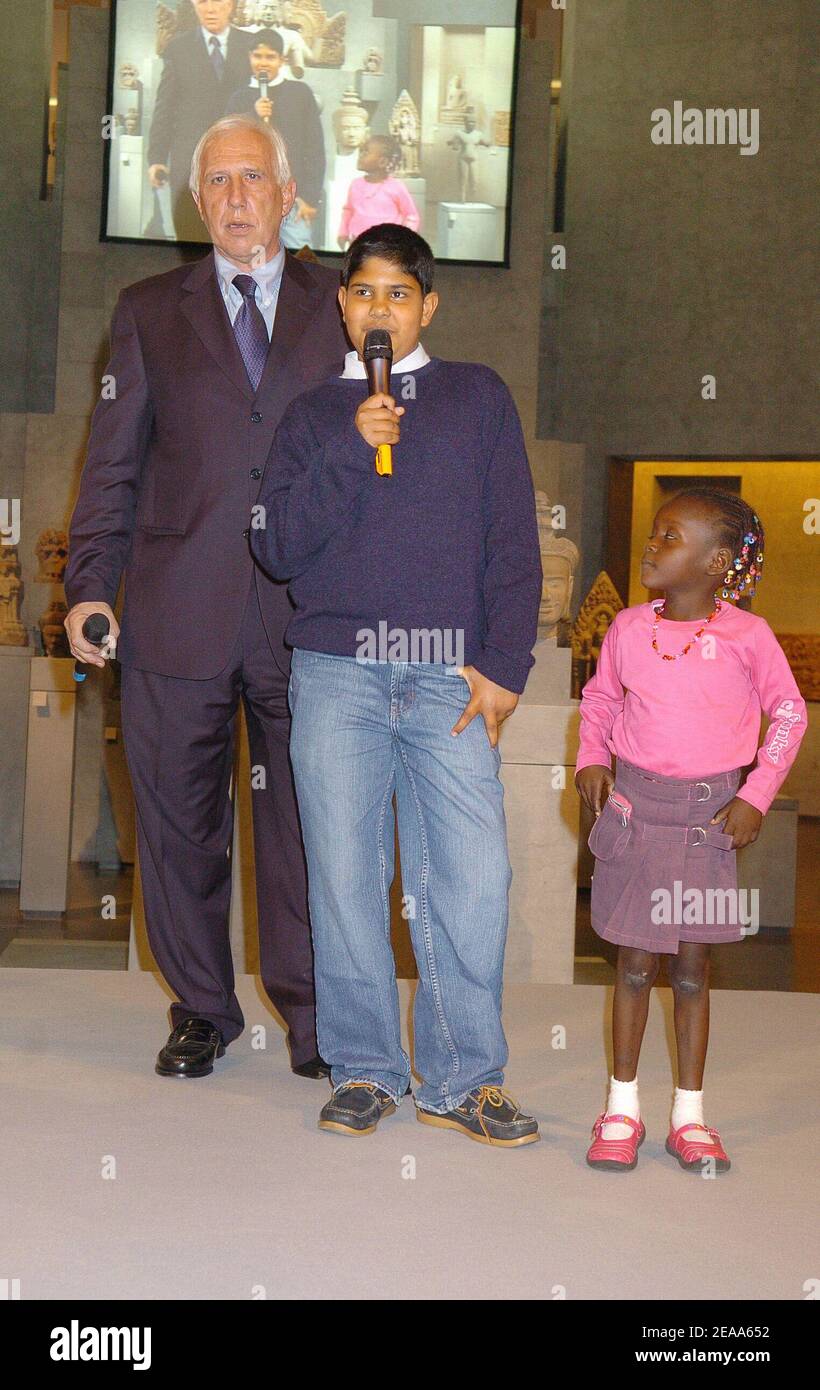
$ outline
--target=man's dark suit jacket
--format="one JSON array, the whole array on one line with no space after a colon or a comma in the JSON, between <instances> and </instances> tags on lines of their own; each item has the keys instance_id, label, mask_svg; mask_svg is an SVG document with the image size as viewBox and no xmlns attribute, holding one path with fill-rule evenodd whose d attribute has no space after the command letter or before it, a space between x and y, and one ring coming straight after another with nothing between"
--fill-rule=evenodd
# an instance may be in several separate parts
<instances>
[{"instance_id":1,"label":"man's dark suit jacket","mask_svg":"<svg viewBox=\"0 0 820 1390\"><path fill-rule=\"evenodd\" d=\"M204 259L130 286L120 296L112 322L112 356L106 373L115 380L116 399L100 399L93 417L87 457L71 525L65 585L68 604L104 600L113 607L123 571L125 575L125 605L118 657L139 668L175 677L202 679L214 677L227 663L240 626L254 566L247 535L274 429L291 399L328 376L342 372L347 344L337 302L338 272L286 254L269 355L257 393L252 390L209 253ZM257 583L266 631L280 666L287 671L284 631L293 610L284 587L257 570Z\"/></svg>"},{"instance_id":2,"label":"man's dark suit jacket","mask_svg":"<svg viewBox=\"0 0 820 1390\"><path fill-rule=\"evenodd\" d=\"M250 74L249 54L253 46L253 35L234 28L229 31L226 61L222 76L218 79L198 24L195 30L176 35L168 44L163 55L163 65L148 142L148 165L163 164L170 168L170 178L175 204L188 183L192 154L199 139L212 124L223 116L229 95L240 86L248 83Z\"/></svg>"},{"instance_id":3,"label":"man's dark suit jacket","mask_svg":"<svg viewBox=\"0 0 820 1390\"><path fill-rule=\"evenodd\" d=\"M269 88L269 96L273 103L272 125L283 137L287 146L291 170L297 185L297 195L312 207L317 207L323 191L325 172L325 147L319 112L313 92L307 85L299 81L286 80ZM241 89L234 92L227 104L225 114L237 113L255 115L255 103L260 99L260 90L246 83Z\"/></svg>"}]
</instances>

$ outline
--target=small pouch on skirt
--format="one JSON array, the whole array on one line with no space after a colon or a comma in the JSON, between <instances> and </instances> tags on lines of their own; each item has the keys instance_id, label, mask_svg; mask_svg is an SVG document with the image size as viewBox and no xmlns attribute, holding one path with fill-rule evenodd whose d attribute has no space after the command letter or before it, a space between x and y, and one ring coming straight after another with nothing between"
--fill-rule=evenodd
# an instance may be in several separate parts
<instances>
[{"instance_id":1,"label":"small pouch on skirt","mask_svg":"<svg viewBox=\"0 0 820 1390\"><path fill-rule=\"evenodd\" d=\"M595 858L602 860L609 860L615 858L624 852L632 834L632 804L620 793L614 790L609 795L603 809L596 819L588 838L588 845Z\"/></svg>"}]
</instances>

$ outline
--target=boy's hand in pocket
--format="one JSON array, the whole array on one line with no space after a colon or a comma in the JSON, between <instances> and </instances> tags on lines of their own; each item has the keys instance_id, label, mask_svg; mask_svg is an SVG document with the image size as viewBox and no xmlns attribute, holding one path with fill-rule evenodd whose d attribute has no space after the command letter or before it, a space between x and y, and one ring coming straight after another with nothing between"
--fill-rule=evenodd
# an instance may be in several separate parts
<instances>
[{"instance_id":1,"label":"boy's hand in pocket","mask_svg":"<svg viewBox=\"0 0 820 1390\"><path fill-rule=\"evenodd\" d=\"M500 725L515 709L519 700L518 695L495 683L483 675L474 666L465 666L457 670L467 680L471 693L471 697L461 716L451 731L452 735L457 736L479 713L483 716L489 741L493 748L497 747Z\"/></svg>"}]
</instances>

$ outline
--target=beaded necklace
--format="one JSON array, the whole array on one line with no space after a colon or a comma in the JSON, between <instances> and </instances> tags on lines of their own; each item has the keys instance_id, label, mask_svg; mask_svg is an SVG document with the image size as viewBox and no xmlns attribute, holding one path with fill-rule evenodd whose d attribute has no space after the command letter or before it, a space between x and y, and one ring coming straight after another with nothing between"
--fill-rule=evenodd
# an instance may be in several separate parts
<instances>
[{"instance_id":1,"label":"beaded necklace","mask_svg":"<svg viewBox=\"0 0 820 1390\"><path fill-rule=\"evenodd\" d=\"M664 616L666 600L661 600L657 606L653 605L655 615L652 630L652 649L665 661L677 661L687 654L694 642L698 641L708 626L721 610L722 606L719 598L715 595L715 607L703 624L694 634L681 651L676 654L662 653L658 647L657 638L658 620Z\"/></svg>"}]
</instances>

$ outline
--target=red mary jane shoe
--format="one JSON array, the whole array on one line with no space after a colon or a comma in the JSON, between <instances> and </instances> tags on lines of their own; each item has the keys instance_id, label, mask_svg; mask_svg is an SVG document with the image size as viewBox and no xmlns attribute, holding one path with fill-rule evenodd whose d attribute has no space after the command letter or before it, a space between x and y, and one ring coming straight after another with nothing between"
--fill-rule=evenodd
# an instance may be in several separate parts
<instances>
[{"instance_id":1,"label":"red mary jane shoe","mask_svg":"<svg viewBox=\"0 0 820 1390\"><path fill-rule=\"evenodd\" d=\"M631 1170L636 1167L638 1159L638 1149L644 1140L646 1131L642 1121L635 1121L632 1117L621 1114L602 1114L595 1121L592 1131L593 1142L586 1155L586 1161L592 1167L614 1171ZM618 1139L604 1139L601 1134L604 1123L623 1123L634 1131L629 1137Z\"/></svg>"},{"instance_id":2,"label":"red mary jane shoe","mask_svg":"<svg viewBox=\"0 0 820 1390\"><path fill-rule=\"evenodd\" d=\"M671 1130L666 1141L666 1151L675 1158L684 1170L691 1171L704 1172L704 1160L712 1160L715 1172L724 1172L730 1169L731 1163L724 1149L719 1135L717 1131L699 1123L689 1123L682 1126L677 1130ZM711 1136L713 1143L683 1137L691 1130L699 1130Z\"/></svg>"}]
</instances>

